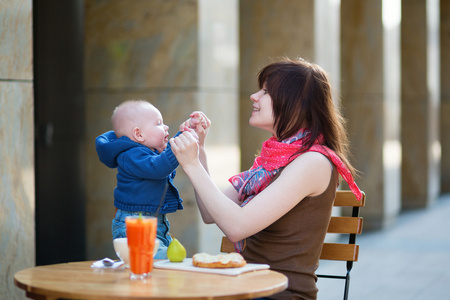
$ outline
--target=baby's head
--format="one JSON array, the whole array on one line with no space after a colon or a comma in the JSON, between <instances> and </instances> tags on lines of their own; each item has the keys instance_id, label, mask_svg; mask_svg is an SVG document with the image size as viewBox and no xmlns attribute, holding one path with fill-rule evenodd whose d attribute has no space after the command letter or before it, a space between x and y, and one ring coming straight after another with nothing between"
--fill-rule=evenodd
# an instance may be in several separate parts
<instances>
[{"instance_id":1,"label":"baby's head","mask_svg":"<svg viewBox=\"0 0 450 300\"><path fill-rule=\"evenodd\" d=\"M168 126L164 125L162 116L158 109L147 101L141 100L127 100L114 109L112 120L113 129L117 137L127 136L129 138L134 141L161 152L166 148L168 140Z\"/></svg>"}]
</instances>

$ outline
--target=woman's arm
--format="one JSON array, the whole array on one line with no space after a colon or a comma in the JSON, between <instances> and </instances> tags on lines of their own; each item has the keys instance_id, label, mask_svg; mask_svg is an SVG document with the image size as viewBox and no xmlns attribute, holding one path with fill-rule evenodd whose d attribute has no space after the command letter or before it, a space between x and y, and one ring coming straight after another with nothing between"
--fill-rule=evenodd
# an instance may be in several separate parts
<instances>
[{"instance_id":1,"label":"woman's arm","mask_svg":"<svg viewBox=\"0 0 450 300\"><path fill-rule=\"evenodd\" d=\"M171 140L172 148L180 164L186 172L199 196L199 201L212 219L231 241L237 241L252 235L264 229L288 212L305 197L318 195L324 192L328 186L331 175L331 169L328 159L320 153L309 152L299 156L285 168L277 180L256 196L244 208L238 205L226 195L219 190L199 161L198 145L193 137L187 132ZM237 197L236 191L231 197ZM229 188L226 193L232 193Z\"/></svg>"},{"instance_id":2,"label":"woman's arm","mask_svg":"<svg viewBox=\"0 0 450 300\"><path fill-rule=\"evenodd\" d=\"M207 224L211 224L215 222L214 221L213 219L209 214L203 203L199 194L194 185L194 192L197 204L199 208L200 213L202 217L203 222ZM209 171L207 163L207 158L204 146L200 146L199 149L199 160L205 171L209 176Z\"/></svg>"},{"instance_id":3,"label":"woman's arm","mask_svg":"<svg viewBox=\"0 0 450 300\"><path fill-rule=\"evenodd\" d=\"M187 120L180 125L180 130L185 130L189 131L191 129L195 131L199 138L198 140L199 148L199 161L205 170L209 175L209 171L207 161L207 157L205 149L205 143L208 132L211 125L210 121L204 113L199 111L195 111L190 114L190 119ZM210 216L202 203L199 195L194 186L194 192L197 204L204 223L209 224L214 223L214 220Z\"/></svg>"}]
</instances>

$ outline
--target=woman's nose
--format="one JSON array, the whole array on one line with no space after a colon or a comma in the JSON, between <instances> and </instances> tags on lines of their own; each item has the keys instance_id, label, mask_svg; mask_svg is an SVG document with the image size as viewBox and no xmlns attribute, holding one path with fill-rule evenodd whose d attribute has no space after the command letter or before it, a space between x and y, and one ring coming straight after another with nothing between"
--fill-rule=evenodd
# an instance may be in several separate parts
<instances>
[{"instance_id":1,"label":"woman's nose","mask_svg":"<svg viewBox=\"0 0 450 300\"><path fill-rule=\"evenodd\" d=\"M250 99L255 102L258 101L259 97L258 96L258 92L257 92L255 93L254 93L250 95Z\"/></svg>"}]
</instances>

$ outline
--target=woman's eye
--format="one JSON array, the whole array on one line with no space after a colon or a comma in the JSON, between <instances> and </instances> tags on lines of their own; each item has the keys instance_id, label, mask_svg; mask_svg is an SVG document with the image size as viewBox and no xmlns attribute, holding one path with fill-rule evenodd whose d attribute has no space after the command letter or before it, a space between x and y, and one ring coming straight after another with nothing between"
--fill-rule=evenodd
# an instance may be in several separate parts
<instances>
[{"instance_id":1,"label":"woman's eye","mask_svg":"<svg viewBox=\"0 0 450 300\"><path fill-rule=\"evenodd\" d=\"M268 94L268 90L267 89L263 89L264 93L264 94Z\"/></svg>"}]
</instances>

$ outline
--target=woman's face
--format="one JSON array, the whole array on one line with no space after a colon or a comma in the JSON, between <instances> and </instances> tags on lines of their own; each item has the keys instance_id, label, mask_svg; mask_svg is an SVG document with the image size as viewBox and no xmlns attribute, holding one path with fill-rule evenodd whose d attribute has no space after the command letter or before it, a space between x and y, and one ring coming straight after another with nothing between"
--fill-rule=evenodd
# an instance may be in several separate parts
<instances>
[{"instance_id":1,"label":"woman's face","mask_svg":"<svg viewBox=\"0 0 450 300\"><path fill-rule=\"evenodd\" d=\"M270 132L274 135L276 135L276 132L274 128L274 122L273 111L272 100L266 89L266 84L264 84L263 88L257 92L251 95L250 98L253 102L253 109L252 114L249 120L249 124L254 127L260 128L266 130Z\"/></svg>"}]
</instances>

